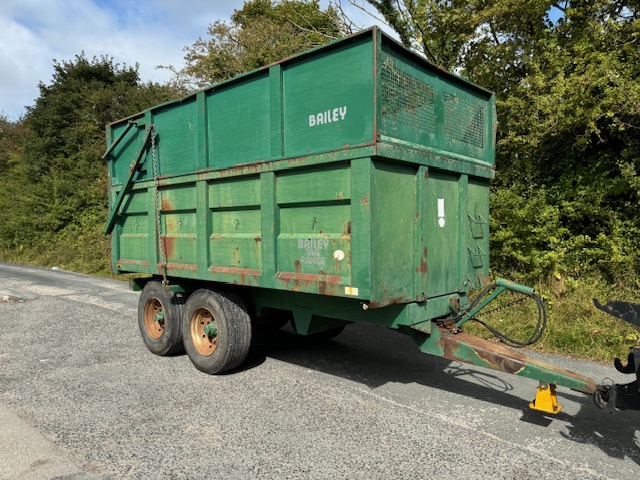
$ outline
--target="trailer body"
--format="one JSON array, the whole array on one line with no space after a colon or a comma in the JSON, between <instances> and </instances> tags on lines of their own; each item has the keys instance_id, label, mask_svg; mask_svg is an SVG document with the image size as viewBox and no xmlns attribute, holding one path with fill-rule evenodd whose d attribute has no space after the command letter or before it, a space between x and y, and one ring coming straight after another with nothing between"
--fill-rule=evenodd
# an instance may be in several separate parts
<instances>
[{"instance_id":1,"label":"trailer body","mask_svg":"<svg viewBox=\"0 0 640 480\"><path fill-rule=\"evenodd\" d=\"M127 180L132 159L144 149L139 167L114 219L112 242L113 264L115 272L135 272L231 284L352 299L367 303L371 309L397 304L423 303L436 304L424 319L446 315L465 298L469 287L478 286L488 277L488 188L494 173L495 111L493 94L432 66L374 28L365 32L241 76L175 102L161 105L107 127L108 148L134 121L135 125L108 155L112 205ZM145 133L151 124L155 126L156 150L144 147Z\"/></svg>"},{"instance_id":2,"label":"trailer body","mask_svg":"<svg viewBox=\"0 0 640 480\"><path fill-rule=\"evenodd\" d=\"M596 390L590 380L519 355L510 357L503 348L463 334L443 320L454 318L462 325L469 292L489 282L489 184L494 175L496 117L493 93L430 64L375 27L140 113L107 126L110 214L104 231L112 233L112 259L114 272L150 275L134 284L143 290L139 312L140 329L150 350L162 355L180 346L173 323L180 323L185 348L198 368L212 373L237 366L238 360L206 367L205 358L221 350L218 341L230 332L246 344L249 327L242 326L246 319L224 319L245 310L252 318L268 317L268 312L289 312L297 332L305 335L337 331L349 322L364 322L401 330L412 336L422 351L531 377L588 392ZM502 281L497 290L510 288L532 296L532 290ZM155 345L172 331L171 349ZM173 297L165 297L156 284L159 278ZM222 291L213 301L206 291Z\"/></svg>"}]
</instances>

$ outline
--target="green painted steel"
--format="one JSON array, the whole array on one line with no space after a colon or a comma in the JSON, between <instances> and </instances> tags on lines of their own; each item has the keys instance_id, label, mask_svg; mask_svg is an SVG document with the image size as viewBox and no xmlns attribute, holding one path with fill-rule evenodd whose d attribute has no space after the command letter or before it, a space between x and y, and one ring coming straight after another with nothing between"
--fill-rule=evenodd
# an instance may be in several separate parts
<instances>
[{"instance_id":1,"label":"green painted steel","mask_svg":"<svg viewBox=\"0 0 640 480\"><path fill-rule=\"evenodd\" d=\"M488 276L489 181L494 176L495 112L492 93L436 68L374 28L241 76L173 102L161 105L107 126L107 157L109 168L113 266L115 271L162 275L165 270L171 282L187 289L186 282L207 281L246 286L245 295L257 306L293 310L297 318L317 318L335 326L335 320L364 321L387 326L422 325L421 331L429 331L430 320L465 305L468 289L480 286ZM129 167L138 154L142 157L133 170ZM319 304L309 296L301 293L323 296ZM144 136L154 130L154 143Z\"/></svg>"},{"instance_id":2,"label":"green painted steel","mask_svg":"<svg viewBox=\"0 0 640 480\"><path fill-rule=\"evenodd\" d=\"M456 319L456 327L462 327L465 323L473 318L490 303L503 293L508 290L520 293L524 295L534 295L534 289L502 278L498 278L495 283L496 288L474 307L473 304L469 306L462 316Z\"/></svg>"}]
</instances>

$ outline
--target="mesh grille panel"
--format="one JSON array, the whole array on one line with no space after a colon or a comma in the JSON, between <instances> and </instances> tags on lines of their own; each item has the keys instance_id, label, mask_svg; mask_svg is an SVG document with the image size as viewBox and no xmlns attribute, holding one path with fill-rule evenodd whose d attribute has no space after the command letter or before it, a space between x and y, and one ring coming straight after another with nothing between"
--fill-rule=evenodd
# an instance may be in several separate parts
<instances>
[{"instance_id":1,"label":"mesh grille panel","mask_svg":"<svg viewBox=\"0 0 640 480\"><path fill-rule=\"evenodd\" d=\"M483 105L473 104L461 97L445 92L443 95L444 111L445 135L452 140L459 141L481 148L484 148L484 126L485 110Z\"/></svg>"},{"instance_id":2,"label":"mesh grille panel","mask_svg":"<svg viewBox=\"0 0 640 480\"><path fill-rule=\"evenodd\" d=\"M384 63L381 70L382 84L382 115L389 115L396 116L395 120L409 127L419 129L435 129L436 122L435 105L435 94L430 85L400 70L396 69L391 65Z\"/></svg>"},{"instance_id":3,"label":"mesh grille panel","mask_svg":"<svg viewBox=\"0 0 640 480\"><path fill-rule=\"evenodd\" d=\"M487 102L464 92L453 92L445 90L448 86L440 87L440 83L430 84L397 67L392 61L385 61L381 67L381 102L382 124L387 133L403 139L420 143L427 142L442 149L466 154L470 151L485 150L486 144ZM433 144L435 137L437 131L437 145ZM432 135L428 140L425 134Z\"/></svg>"}]
</instances>

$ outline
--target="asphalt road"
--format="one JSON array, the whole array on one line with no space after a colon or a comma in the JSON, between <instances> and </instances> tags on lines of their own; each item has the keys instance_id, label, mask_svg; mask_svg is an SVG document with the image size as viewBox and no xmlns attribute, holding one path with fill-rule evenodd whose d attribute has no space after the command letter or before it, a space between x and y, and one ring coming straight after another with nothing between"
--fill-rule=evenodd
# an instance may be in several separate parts
<instances>
[{"instance_id":1,"label":"asphalt road","mask_svg":"<svg viewBox=\"0 0 640 480\"><path fill-rule=\"evenodd\" d=\"M565 410L555 417L528 410L537 382L422 355L403 334L363 325L351 325L331 343L310 344L287 330L257 333L248 363L237 373L211 377L196 370L185 355L157 358L144 348L136 322L137 295L124 283L65 272L0 263L0 479L202 479L213 478L236 479L457 479L632 479L640 474L640 415L636 412L608 413L595 409L590 398L559 387L558 397ZM544 358L599 380L605 377L630 382L607 366L555 357Z\"/></svg>"}]
</instances>

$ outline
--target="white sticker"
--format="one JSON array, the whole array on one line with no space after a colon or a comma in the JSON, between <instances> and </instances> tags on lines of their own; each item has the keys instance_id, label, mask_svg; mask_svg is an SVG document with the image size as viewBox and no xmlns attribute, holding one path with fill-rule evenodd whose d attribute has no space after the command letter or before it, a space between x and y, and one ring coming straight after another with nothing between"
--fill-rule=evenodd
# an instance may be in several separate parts
<instances>
[{"instance_id":1,"label":"white sticker","mask_svg":"<svg viewBox=\"0 0 640 480\"><path fill-rule=\"evenodd\" d=\"M439 198L437 199L438 219L438 224L442 229L445 225L445 199L443 198Z\"/></svg>"},{"instance_id":2,"label":"white sticker","mask_svg":"<svg viewBox=\"0 0 640 480\"><path fill-rule=\"evenodd\" d=\"M345 253L341 250L335 250L333 254L333 258L338 261L342 261L345 257Z\"/></svg>"},{"instance_id":3,"label":"white sticker","mask_svg":"<svg viewBox=\"0 0 640 480\"><path fill-rule=\"evenodd\" d=\"M346 287L345 285L345 293L346 295L350 295L357 296L359 291L358 288L354 287Z\"/></svg>"}]
</instances>

